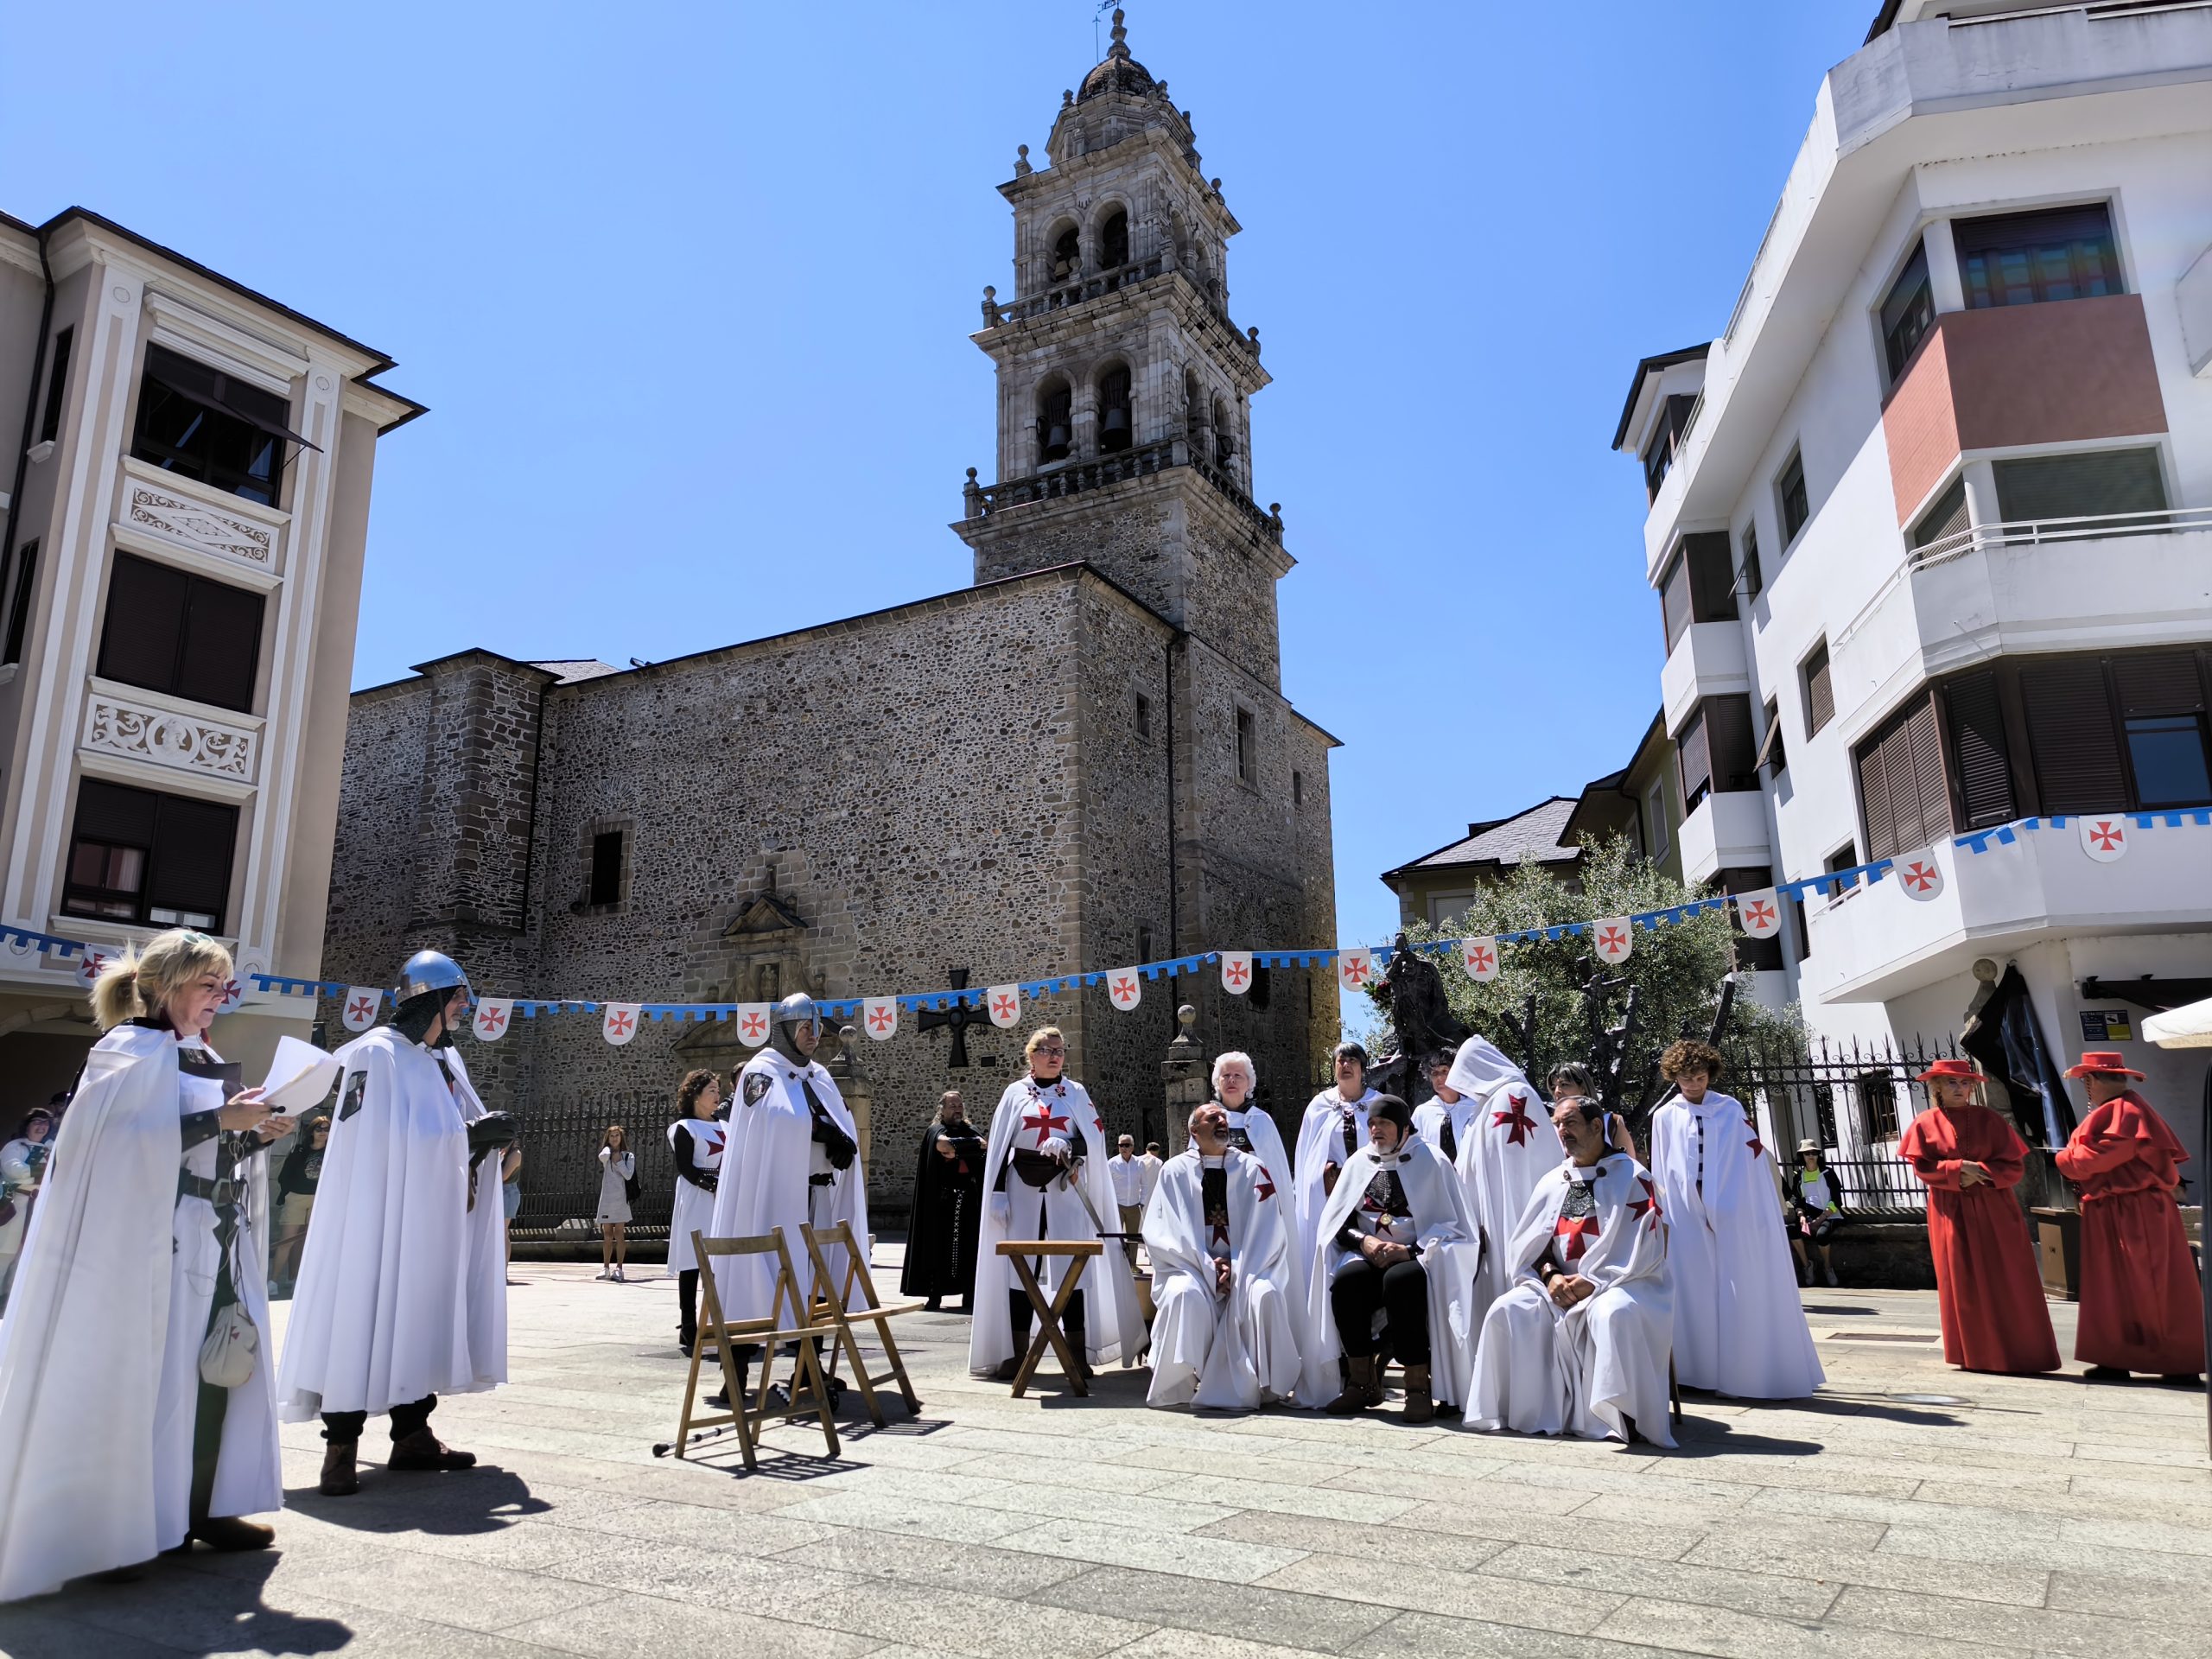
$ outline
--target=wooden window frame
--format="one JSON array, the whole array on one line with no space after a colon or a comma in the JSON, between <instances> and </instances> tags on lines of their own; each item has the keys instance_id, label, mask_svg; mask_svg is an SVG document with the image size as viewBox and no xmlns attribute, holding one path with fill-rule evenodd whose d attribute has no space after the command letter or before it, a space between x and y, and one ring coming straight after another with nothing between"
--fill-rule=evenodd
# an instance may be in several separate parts
<instances>
[{"instance_id":1,"label":"wooden window frame","mask_svg":"<svg viewBox=\"0 0 2212 1659\"><path fill-rule=\"evenodd\" d=\"M1800 660L1798 666L1799 686L1804 700L1806 733L1808 742L1833 721L1835 715L1833 683L1833 659L1827 639L1823 634Z\"/></svg>"}]
</instances>

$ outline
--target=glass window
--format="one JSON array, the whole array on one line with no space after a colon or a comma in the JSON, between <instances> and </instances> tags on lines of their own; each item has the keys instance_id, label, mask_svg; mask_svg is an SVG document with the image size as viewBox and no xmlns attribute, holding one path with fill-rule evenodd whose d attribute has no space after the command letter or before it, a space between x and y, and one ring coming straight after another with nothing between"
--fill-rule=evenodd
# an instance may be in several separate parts
<instances>
[{"instance_id":1,"label":"glass window","mask_svg":"<svg viewBox=\"0 0 2212 1659\"><path fill-rule=\"evenodd\" d=\"M1738 584L1746 599L1758 596L1763 589L1763 575L1759 558L1756 524L1746 525L1743 535Z\"/></svg>"},{"instance_id":2,"label":"glass window","mask_svg":"<svg viewBox=\"0 0 2212 1659\"><path fill-rule=\"evenodd\" d=\"M2201 717L2191 715L2133 716L2125 721L2129 759L2135 777L2137 801L2144 809L2203 804L2212 801L2212 771L2209 771Z\"/></svg>"},{"instance_id":3,"label":"glass window","mask_svg":"<svg viewBox=\"0 0 2212 1659\"><path fill-rule=\"evenodd\" d=\"M62 328L54 337L43 414L40 428L40 441L50 441L58 438L73 349L73 327Z\"/></svg>"},{"instance_id":4,"label":"glass window","mask_svg":"<svg viewBox=\"0 0 2212 1659\"><path fill-rule=\"evenodd\" d=\"M1993 467L1999 514L2008 524L2055 519L2161 512L2168 505L2157 449L2136 448L1998 461Z\"/></svg>"},{"instance_id":5,"label":"glass window","mask_svg":"<svg viewBox=\"0 0 2212 1659\"><path fill-rule=\"evenodd\" d=\"M1255 718L1252 712L1240 709L1236 716L1236 772L1240 781L1250 784L1255 780L1256 762L1255 751Z\"/></svg>"},{"instance_id":6,"label":"glass window","mask_svg":"<svg viewBox=\"0 0 2212 1659\"><path fill-rule=\"evenodd\" d=\"M289 406L283 398L159 346L149 346L140 390L137 426L132 452L134 457L255 501L275 505L287 456Z\"/></svg>"},{"instance_id":7,"label":"glass window","mask_svg":"<svg viewBox=\"0 0 2212 1659\"><path fill-rule=\"evenodd\" d=\"M1151 733L1151 701L1141 693L1135 696L1135 728L1136 735L1141 738L1148 738Z\"/></svg>"},{"instance_id":8,"label":"glass window","mask_svg":"<svg viewBox=\"0 0 2212 1659\"><path fill-rule=\"evenodd\" d=\"M1931 504L1909 532L1910 543L1915 550L1924 550L1939 543L1946 544L1938 551L1948 552L1960 550L1950 544L1952 538L1970 529L1965 486L1962 474Z\"/></svg>"},{"instance_id":9,"label":"glass window","mask_svg":"<svg viewBox=\"0 0 2212 1659\"><path fill-rule=\"evenodd\" d=\"M2089 297L2124 291L2107 205L1957 220L1953 226L1967 304L1972 309Z\"/></svg>"},{"instance_id":10,"label":"glass window","mask_svg":"<svg viewBox=\"0 0 2212 1659\"><path fill-rule=\"evenodd\" d=\"M98 672L105 678L238 711L251 709L257 674L258 646L264 606L264 596L134 556L118 553L111 570Z\"/></svg>"},{"instance_id":11,"label":"glass window","mask_svg":"<svg viewBox=\"0 0 2212 1659\"><path fill-rule=\"evenodd\" d=\"M1645 797L1646 842L1650 849L1649 856L1654 861L1664 858L1669 849L1669 842L1666 814L1663 780L1651 785Z\"/></svg>"},{"instance_id":12,"label":"glass window","mask_svg":"<svg viewBox=\"0 0 2212 1659\"><path fill-rule=\"evenodd\" d=\"M97 917L137 925L191 927L219 933L226 915L238 817L236 806L170 795L86 779L79 784L77 811L66 870L63 907L67 914Z\"/></svg>"},{"instance_id":13,"label":"glass window","mask_svg":"<svg viewBox=\"0 0 2212 1659\"><path fill-rule=\"evenodd\" d=\"M1777 480L1777 499L1785 547L1793 543L1809 518L1809 499L1801 454L1793 453Z\"/></svg>"},{"instance_id":14,"label":"glass window","mask_svg":"<svg viewBox=\"0 0 2212 1659\"><path fill-rule=\"evenodd\" d=\"M1894 383L1932 327L1934 316L1931 286L1924 245L1918 246L1881 305L1880 317L1889 375Z\"/></svg>"},{"instance_id":15,"label":"glass window","mask_svg":"<svg viewBox=\"0 0 2212 1659\"><path fill-rule=\"evenodd\" d=\"M588 905L598 906L616 904L620 900L625 835L621 830L596 833L593 837Z\"/></svg>"},{"instance_id":16,"label":"glass window","mask_svg":"<svg viewBox=\"0 0 2212 1659\"><path fill-rule=\"evenodd\" d=\"M4 641L0 643L0 665L21 661L26 637L30 604L34 590L39 543L35 540L26 543L19 550L7 609Z\"/></svg>"}]
</instances>

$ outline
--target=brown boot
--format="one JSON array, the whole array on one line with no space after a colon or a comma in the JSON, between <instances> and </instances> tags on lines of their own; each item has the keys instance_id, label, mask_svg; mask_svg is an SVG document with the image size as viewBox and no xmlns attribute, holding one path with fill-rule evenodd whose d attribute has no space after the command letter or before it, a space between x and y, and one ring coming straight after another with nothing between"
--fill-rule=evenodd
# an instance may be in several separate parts
<instances>
[{"instance_id":1,"label":"brown boot","mask_svg":"<svg viewBox=\"0 0 2212 1659\"><path fill-rule=\"evenodd\" d=\"M358 1493L359 1485L356 1466L356 1444L353 1442L327 1441L319 1485L320 1493L327 1496L349 1496Z\"/></svg>"},{"instance_id":2,"label":"brown boot","mask_svg":"<svg viewBox=\"0 0 2212 1659\"><path fill-rule=\"evenodd\" d=\"M208 1517L193 1524L190 1535L215 1550L230 1552L266 1549L274 1541L273 1527L234 1517Z\"/></svg>"},{"instance_id":3,"label":"brown boot","mask_svg":"<svg viewBox=\"0 0 2212 1659\"><path fill-rule=\"evenodd\" d=\"M392 1471L454 1471L472 1468L476 1463L475 1454L448 1448L425 1427L394 1442L386 1466Z\"/></svg>"},{"instance_id":4,"label":"brown boot","mask_svg":"<svg viewBox=\"0 0 2212 1659\"><path fill-rule=\"evenodd\" d=\"M1432 1395L1430 1368L1427 1365L1409 1366L1405 1369L1404 1402L1402 1421L1408 1424L1425 1424L1433 1421L1435 1412Z\"/></svg>"},{"instance_id":5,"label":"brown boot","mask_svg":"<svg viewBox=\"0 0 2212 1659\"><path fill-rule=\"evenodd\" d=\"M1348 1377L1344 1390L1324 1408L1329 1415L1348 1416L1367 1409L1380 1399L1380 1392L1377 1384L1378 1366L1375 1357L1351 1358L1347 1363Z\"/></svg>"}]
</instances>

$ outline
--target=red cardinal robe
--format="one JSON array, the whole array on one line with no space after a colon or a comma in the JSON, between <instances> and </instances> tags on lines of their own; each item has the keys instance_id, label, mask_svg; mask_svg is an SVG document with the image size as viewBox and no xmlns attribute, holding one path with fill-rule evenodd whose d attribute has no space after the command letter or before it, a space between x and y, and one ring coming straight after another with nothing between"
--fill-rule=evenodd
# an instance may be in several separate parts
<instances>
[{"instance_id":1,"label":"red cardinal robe","mask_svg":"<svg viewBox=\"0 0 2212 1659\"><path fill-rule=\"evenodd\" d=\"M1970 1105L1952 1110L1933 1106L1915 1118L1899 1140L1898 1153L1928 1186L1929 1243L1938 1285L1940 1315L1946 1362L1967 1370L2032 1374L2057 1369L2060 1357L2024 1217L2012 1192L2024 1175L2026 1146L2009 1124L1987 1107ZM1986 1166L1993 1181L1961 1186L1960 1171L1966 1161Z\"/></svg>"},{"instance_id":2,"label":"red cardinal robe","mask_svg":"<svg viewBox=\"0 0 2212 1659\"><path fill-rule=\"evenodd\" d=\"M2057 1166L2082 1192L2082 1287L2075 1357L2093 1364L2165 1376L2195 1376L2204 1365L2204 1332L2201 1294L2174 1193L2187 1153L2166 1123L2144 1097L2131 1090L2095 1109L2056 1154Z\"/></svg>"}]
</instances>

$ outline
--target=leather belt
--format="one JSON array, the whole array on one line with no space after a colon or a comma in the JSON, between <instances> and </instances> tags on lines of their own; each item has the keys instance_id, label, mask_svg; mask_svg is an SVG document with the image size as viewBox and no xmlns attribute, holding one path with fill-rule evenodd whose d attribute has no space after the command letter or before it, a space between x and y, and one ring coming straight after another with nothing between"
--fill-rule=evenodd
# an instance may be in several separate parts
<instances>
[{"instance_id":1,"label":"leather belt","mask_svg":"<svg viewBox=\"0 0 2212 1659\"><path fill-rule=\"evenodd\" d=\"M177 1185L177 1197L200 1198L220 1208L233 1208L244 1201L246 1184L243 1178L229 1179L204 1178L186 1171L180 1171Z\"/></svg>"},{"instance_id":2,"label":"leather belt","mask_svg":"<svg viewBox=\"0 0 2212 1659\"><path fill-rule=\"evenodd\" d=\"M811 1173L809 1178L809 1185L813 1186L826 1186L833 1185L836 1178L834 1173Z\"/></svg>"}]
</instances>

